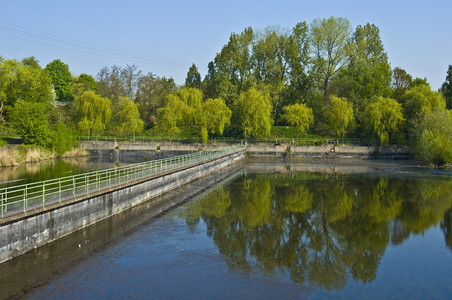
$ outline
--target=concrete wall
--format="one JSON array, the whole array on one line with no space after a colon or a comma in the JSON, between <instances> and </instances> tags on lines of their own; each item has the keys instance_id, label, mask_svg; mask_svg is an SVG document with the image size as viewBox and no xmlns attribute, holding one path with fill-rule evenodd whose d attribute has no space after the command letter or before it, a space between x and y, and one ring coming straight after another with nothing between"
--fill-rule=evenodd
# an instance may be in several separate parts
<instances>
[{"instance_id":1,"label":"concrete wall","mask_svg":"<svg viewBox=\"0 0 452 300\"><path fill-rule=\"evenodd\" d=\"M246 148L247 156L254 157L274 157L291 159L304 158L344 158L367 159L411 159L408 147L395 146L387 147L359 146L337 145L330 144L319 146L297 146L286 144L273 145L259 144L249 144Z\"/></svg>"},{"instance_id":2,"label":"concrete wall","mask_svg":"<svg viewBox=\"0 0 452 300\"><path fill-rule=\"evenodd\" d=\"M83 197L66 205L15 220L0 226L0 263L20 255L84 228L146 201L154 201L157 205L161 198L157 196L179 187L229 165L244 158L244 152L226 156L216 160L212 160L203 164L174 172L170 172L157 178L132 185L119 187L113 190L93 195L88 198Z\"/></svg>"}]
</instances>

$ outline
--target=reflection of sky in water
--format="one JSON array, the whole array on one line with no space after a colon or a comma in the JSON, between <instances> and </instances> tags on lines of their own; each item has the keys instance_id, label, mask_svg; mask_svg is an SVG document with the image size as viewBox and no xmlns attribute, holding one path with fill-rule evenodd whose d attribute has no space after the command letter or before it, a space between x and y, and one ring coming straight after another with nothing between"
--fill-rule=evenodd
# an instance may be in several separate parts
<instances>
[{"instance_id":1,"label":"reflection of sky in water","mask_svg":"<svg viewBox=\"0 0 452 300\"><path fill-rule=\"evenodd\" d=\"M452 251L446 246L444 232L439 226L445 212L452 207L451 180L420 181L419 175L409 180L359 176L326 176L312 173L300 175L268 175L247 173L238 177L226 185L207 192L198 201L188 202L164 217L143 225L111 247L96 253L43 288L35 291L31 298L64 298L68 296L79 298L218 298L326 298L425 299L446 298L452 294ZM314 262L323 263L328 255L336 269L337 275L328 274L329 266L314 270ZM294 283L293 273L297 266L304 277L303 283ZM338 276L344 280L343 284L330 283L331 279ZM377 253L378 257L366 259L365 254ZM374 264L375 270L366 268L366 263ZM338 197L348 194L342 202ZM451 224L445 225L451 231Z\"/></svg>"}]
</instances>

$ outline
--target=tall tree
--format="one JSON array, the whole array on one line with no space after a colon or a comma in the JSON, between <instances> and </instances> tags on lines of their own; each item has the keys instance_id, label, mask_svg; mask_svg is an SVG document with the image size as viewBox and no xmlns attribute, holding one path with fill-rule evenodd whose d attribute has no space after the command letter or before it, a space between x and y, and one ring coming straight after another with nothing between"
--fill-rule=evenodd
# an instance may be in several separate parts
<instances>
[{"instance_id":1,"label":"tall tree","mask_svg":"<svg viewBox=\"0 0 452 300\"><path fill-rule=\"evenodd\" d=\"M310 30L310 38L312 49L313 61L315 69L320 85L320 89L326 102L328 99L329 89L331 80L336 73L347 64L349 56L347 55L350 51L349 42L351 31L351 27L349 21L344 18L339 18L331 17L327 19L317 19L312 22Z\"/></svg>"},{"instance_id":2,"label":"tall tree","mask_svg":"<svg viewBox=\"0 0 452 300\"><path fill-rule=\"evenodd\" d=\"M310 57L309 29L306 22L300 22L293 28L289 38L288 45L286 51L287 61L289 72L289 86L287 95L285 98L287 102L285 104L305 103L310 95L312 88L312 79L309 73L311 60Z\"/></svg>"},{"instance_id":3,"label":"tall tree","mask_svg":"<svg viewBox=\"0 0 452 300\"><path fill-rule=\"evenodd\" d=\"M201 86L201 76L196 65L193 63L191 67L190 67L185 81L185 85L186 87L197 88L199 89Z\"/></svg>"},{"instance_id":4,"label":"tall tree","mask_svg":"<svg viewBox=\"0 0 452 300\"><path fill-rule=\"evenodd\" d=\"M353 101L355 108L363 110L366 100L376 96L389 96L391 87L392 73L388 60L387 54L384 49L383 44L380 38L379 28L373 24L368 23L364 26L358 26L353 35L351 41L352 50L348 55L349 64L340 71L336 79L333 83L337 94Z\"/></svg>"},{"instance_id":5,"label":"tall tree","mask_svg":"<svg viewBox=\"0 0 452 300\"><path fill-rule=\"evenodd\" d=\"M114 107L118 101L119 97L125 96L135 100L138 85L138 81L141 76L141 71L137 70L137 65L127 65L126 67L122 67L115 65L110 68L106 67L102 68L97 75L98 85L97 90L100 95L108 98L112 100Z\"/></svg>"},{"instance_id":6,"label":"tall tree","mask_svg":"<svg viewBox=\"0 0 452 300\"><path fill-rule=\"evenodd\" d=\"M60 59L56 59L48 64L45 68L51 79L56 96L56 100L61 102L72 101L74 98L74 92L72 87L72 83L73 79L71 74L69 70L69 66L61 61Z\"/></svg>"},{"instance_id":7,"label":"tall tree","mask_svg":"<svg viewBox=\"0 0 452 300\"><path fill-rule=\"evenodd\" d=\"M241 34L232 33L228 42L216 56L212 64L209 64L209 71L206 79L214 86L214 93L208 95L214 98L220 97L225 100L227 105L231 106L233 102L243 90L247 90L251 86L254 81L252 76L251 61L252 42L254 38L254 33L251 27L247 27Z\"/></svg>"},{"instance_id":8,"label":"tall tree","mask_svg":"<svg viewBox=\"0 0 452 300\"><path fill-rule=\"evenodd\" d=\"M443 83L441 87L441 91L443 95L446 100L446 103L447 109L452 109L452 65L449 65L445 82Z\"/></svg>"}]
</instances>

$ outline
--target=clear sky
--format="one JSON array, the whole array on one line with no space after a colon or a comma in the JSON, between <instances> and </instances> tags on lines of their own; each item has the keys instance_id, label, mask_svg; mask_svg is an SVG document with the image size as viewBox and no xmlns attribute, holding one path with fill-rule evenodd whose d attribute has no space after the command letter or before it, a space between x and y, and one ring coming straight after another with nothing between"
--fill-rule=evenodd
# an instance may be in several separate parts
<instances>
[{"instance_id":1,"label":"clear sky","mask_svg":"<svg viewBox=\"0 0 452 300\"><path fill-rule=\"evenodd\" d=\"M85 73L95 76L103 66L135 64L145 73L151 72L159 76L173 77L178 84L184 83L187 72L193 62L197 65L202 77L206 75L207 65L227 42L231 32L238 33L250 25L255 31L270 26L278 26L283 29L290 29L302 20L309 23L318 18L327 18L331 16L348 18L353 28L373 22L378 28L392 67L401 67L414 77L427 78L434 90L438 89L445 80L448 65L452 63L452 0L380 0L376 1L304 0L291 1L287 0L230 0L221 2L212 0L171 1L127 0L1 0L0 11L0 56L9 59L20 59L34 55L43 67L52 60L59 59L68 64L73 75Z\"/></svg>"}]
</instances>

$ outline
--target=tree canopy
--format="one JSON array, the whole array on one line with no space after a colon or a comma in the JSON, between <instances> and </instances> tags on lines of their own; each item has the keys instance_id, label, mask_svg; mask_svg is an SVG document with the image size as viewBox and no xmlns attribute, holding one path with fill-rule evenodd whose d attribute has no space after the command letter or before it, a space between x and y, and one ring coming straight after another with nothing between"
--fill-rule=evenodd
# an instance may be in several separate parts
<instances>
[{"instance_id":1,"label":"tree canopy","mask_svg":"<svg viewBox=\"0 0 452 300\"><path fill-rule=\"evenodd\" d=\"M48 64L45 68L51 79L53 87L55 91L57 101L72 101L74 98L74 94L73 90L72 85L73 78L71 73L70 73L68 65L64 63L61 60L57 59Z\"/></svg>"}]
</instances>

